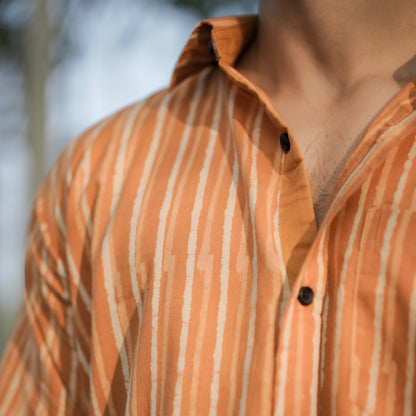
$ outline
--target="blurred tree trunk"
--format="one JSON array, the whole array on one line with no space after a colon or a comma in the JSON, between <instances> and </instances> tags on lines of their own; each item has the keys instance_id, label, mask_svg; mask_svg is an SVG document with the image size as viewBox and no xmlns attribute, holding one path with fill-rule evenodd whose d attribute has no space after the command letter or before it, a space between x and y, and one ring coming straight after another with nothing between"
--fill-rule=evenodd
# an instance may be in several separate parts
<instances>
[{"instance_id":1,"label":"blurred tree trunk","mask_svg":"<svg viewBox=\"0 0 416 416\"><path fill-rule=\"evenodd\" d=\"M49 50L50 36L48 20L47 0L32 0L34 4L32 15L27 27L25 42L25 58L26 82L25 89L27 106L28 126L28 138L32 151L33 169L32 184L35 192L42 181L45 167L46 137L46 84L49 66Z\"/></svg>"}]
</instances>

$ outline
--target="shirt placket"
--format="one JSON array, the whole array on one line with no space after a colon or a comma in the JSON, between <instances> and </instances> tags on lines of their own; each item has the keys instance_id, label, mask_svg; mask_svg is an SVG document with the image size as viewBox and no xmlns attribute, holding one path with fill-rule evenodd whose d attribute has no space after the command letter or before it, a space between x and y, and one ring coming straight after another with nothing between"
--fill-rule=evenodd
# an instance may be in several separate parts
<instances>
[{"instance_id":1,"label":"shirt placket","mask_svg":"<svg viewBox=\"0 0 416 416\"><path fill-rule=\"evenodd\" d=\"M272 403L272 413L276 415L316 414L319 377L319 358L321 327L321 316L326 285L326 231L317 239L316 223L310 187L302 155L291 133L281 120L267 96L232 67L220 59L218 64L234 84L251 93L258 102L274 127L275 136L269 139L279 141L282 152L281 199L279 211L280 233L284 262L286 266L286 277L290 291L287 297L280 295L276 302L276 339L274 379Z\"/></svg>"},{"instance_id":2,"label":"shirt placket","mask_svg":"<svg viewBox=\"0 0 416 416\"><path fill-rule=\"evenodd\" d=\"M280 327L276 326L276 346L273 409L273 415L316 414L318 405L319 364L321 329L321 316L326 287L327 271L327 229L323 229L317 234L310 187L302 157L295 141L289 131L285 131L280 134L280 141L282 149L285 154L282 176L282 208L280 214L282 244L290 289L290 294L284 309Z\"/></svg>"},{"instance_id":3,"label":"shirt placket","mask_svg":"<svg viewBox=\"0 0 416 416\"><path fill-rule=\"evenodd\" d=\"M319 233L291 289L291 294L285 309L281 327L279 333L275 361L276 365L275 378L273 415L301 415L305 414L312 415L317 414L318 402L320 350L321 336L322 313L327 283L327 229Z\"/></svg>"}]
</instances>

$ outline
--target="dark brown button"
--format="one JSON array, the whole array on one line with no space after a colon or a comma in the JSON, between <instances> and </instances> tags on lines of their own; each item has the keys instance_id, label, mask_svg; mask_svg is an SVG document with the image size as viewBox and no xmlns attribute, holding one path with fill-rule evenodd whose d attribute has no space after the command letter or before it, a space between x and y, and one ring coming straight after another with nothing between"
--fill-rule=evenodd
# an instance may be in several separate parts
<instances>
[{"instance_id":1,"label":"dark brown button","mask_svg":"<svg viewBox=\"0 0 416 416\"><path fill-rule=\"evenodd\" d=\"M280 143L283 150L286 154L289 151L291 146L288 134L289 133L285 132L280 135Z\"/></svg>"},{"instance_id":2,"label":"dark brown button","mask_svg":"<svg viewBox=\"0 0 416 416\"><path fill-rule=\"evenodd\" d=\"M313 301L314 297L314 293L312 289L310 287L304 286L306 287L302 287L299 292L298 299L301 304L305 306L310 305Z\"/></svg>"}]
</instances>

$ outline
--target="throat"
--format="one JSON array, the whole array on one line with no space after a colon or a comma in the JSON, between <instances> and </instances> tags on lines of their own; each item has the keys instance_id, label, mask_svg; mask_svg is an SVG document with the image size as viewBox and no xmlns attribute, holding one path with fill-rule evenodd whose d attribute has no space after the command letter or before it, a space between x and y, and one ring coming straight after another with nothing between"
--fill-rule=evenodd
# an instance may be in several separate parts
<instances>
[{"instance_id":1,"label":"throat","mask_svg":"<svg viewBox=\"0 0 416 416\"><path fill-rule=\"evenodd\" d=\"M312 106L307 98L291 93L278 95L272 98L274 106L281 118L289 128L303 159L310 186L318 227L321 225L337 182L349 158L366 131L379 113L399 90L395 81L372 79L347 92L339 100L319 106Z\"/></svg>"}]
</instances>

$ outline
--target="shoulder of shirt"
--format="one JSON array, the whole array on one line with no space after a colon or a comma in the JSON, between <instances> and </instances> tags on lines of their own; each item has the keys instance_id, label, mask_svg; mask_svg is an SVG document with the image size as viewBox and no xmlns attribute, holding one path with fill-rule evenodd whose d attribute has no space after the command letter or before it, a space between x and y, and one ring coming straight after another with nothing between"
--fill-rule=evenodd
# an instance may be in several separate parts
<instances>
[{"instance_id":1,"label":"shoulder of shirt","mask_svg":"<svg viewBox=\"0 0 416 416\"><path fill-rule=\"evenodd\" d=\"M195 83L199 81L199 74L195 74L176 87L163 89L108 116L83 132L69 143L61 153L43 184L43 191L49 192L51 182L49 178L53 175L55 184L62 190L62 199L54 202L63 205L69 200L76 201L88 190L95 189L94 193L107 184L110 170L115 170L124 165L122 161L124 149L128 149L129 153L133 150L134 156L139 156L140 149L147 147L153 138L157 121L161 113L166 112L163 125L178 116L172 109L173 103L182 100L185 104L193 92Z\"/></svg>"},{"instance_id":2,"label":"shoulder of shirt","mask_svg":"<svg viewBox=\"0 0 416 416\"><path fill-rule=\"evenodd\" d=\"M93 125L69 142L56 161L51 173L55 172L58 181L64 182L66 188L71 188L74 182L81 180L85 182L100 182L100 175L105 166L106 160L110 157L114 158L121 144L135 140L140 140L141 136L136 124L142 114L147 113L142 121L140 131L146 128L146 119L152 116L161 106L164 98L171 92L166 88L155 93L141 100L127 106L107 116Z\"/></svg>"},{"instance_id":3,"label":"shoulder of shirt","mask_svg":"<svg viewBox=\"0 0 416 416\"><path fill-rule=\"evenodd\" d=\"M196 83L202 74L217 72L217 63L222 60L231 65L237 58L241 51L251 40L255 31L257 19L255 15L248 15L204 20L196 28L192 33L178 60L173 72L170 86L107 117L87 130L69 144L58 159L54 168L57 173L57 180L64 180L67 188L71 187L74 181L79 180L100 183L100 174L105 172L109 152L118 153L122 143L138 140L151 140L152 121L161 107L173 96L182 94L185 100L191 96ZM207 83L213 77L207 76ZM169 117L175 117L170 111Z\"/></svg>"}]
</instances>

